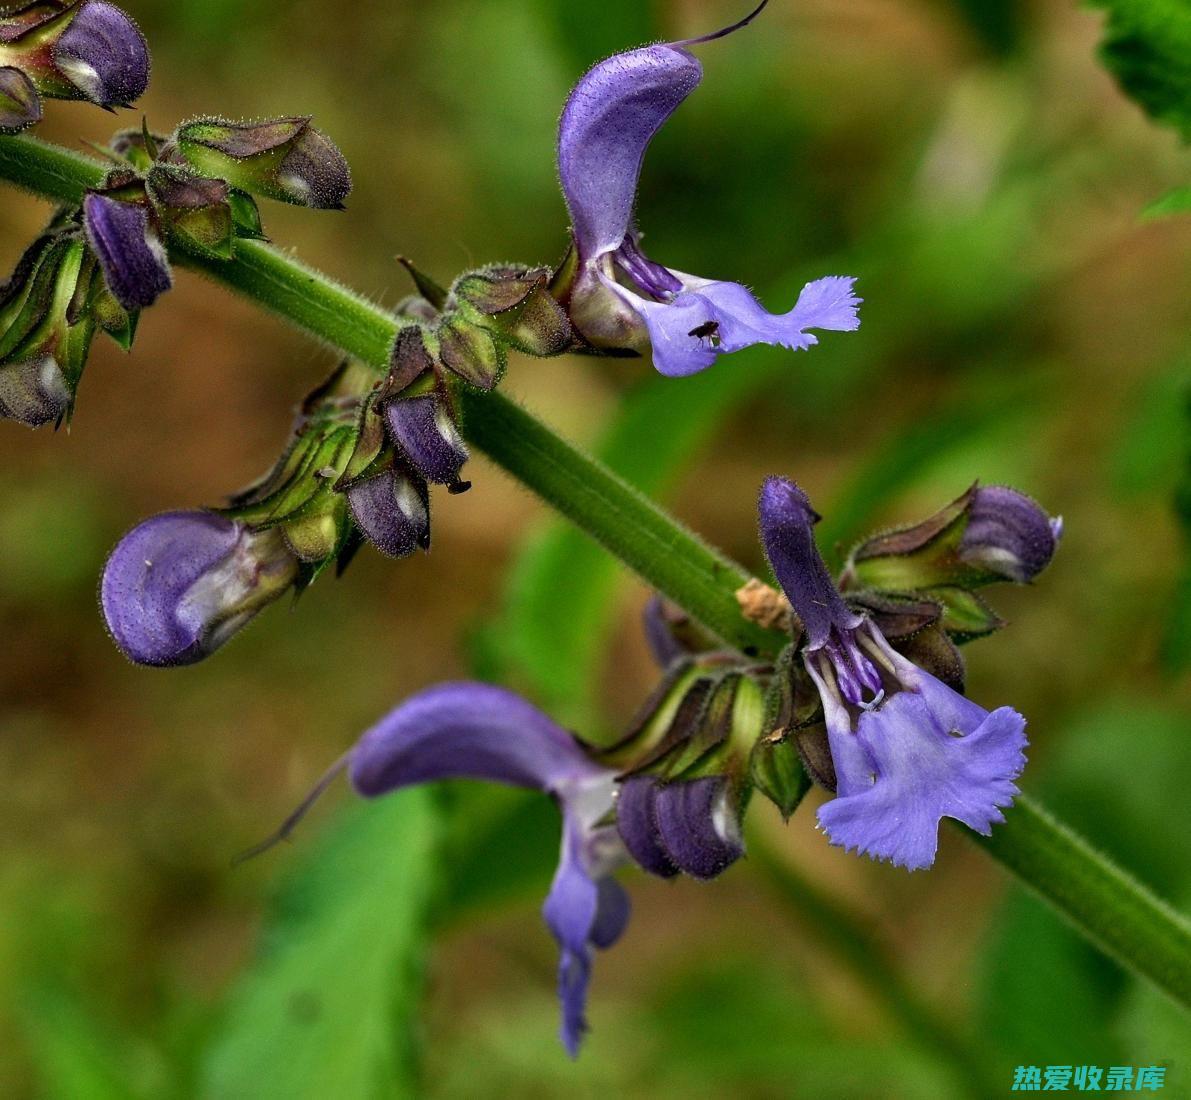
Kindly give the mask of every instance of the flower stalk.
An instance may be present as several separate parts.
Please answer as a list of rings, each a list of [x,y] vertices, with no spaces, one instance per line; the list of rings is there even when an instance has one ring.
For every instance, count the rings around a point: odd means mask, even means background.
[[[730,644],[761,656],[776,656],[787,636],[743,619],[734,593],[749,579],[744,570],[707,545],[611,471],[565,441],[500,393],[460,393],[464,432],[468,439],[499,465],[588,533],[650,584]],[[1089,938],[1124,965],[1149,979],[1184,1006],[1191,1007],[1191,924],[1023,794],[1006,815],[1006,823],[980,844]],[[208,276],[288,320],[325,343],[385,373],[399,322],[393,315],[281,252],[255,241],[237,240],[230,261],[172,249],[170,260]],[[80,202],[86,189],[100,185],[106,168],[78,154],[23,136],[0,135],[0,177],[41,197],[62,202]]]

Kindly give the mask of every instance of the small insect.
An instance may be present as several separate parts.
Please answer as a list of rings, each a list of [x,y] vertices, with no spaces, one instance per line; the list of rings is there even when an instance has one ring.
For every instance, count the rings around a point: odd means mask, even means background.
[[[705,339],[713,346],[718,345],[718,338],[719,322],[712,320],[703,323],[690,330],[688,335],[702,341]]]

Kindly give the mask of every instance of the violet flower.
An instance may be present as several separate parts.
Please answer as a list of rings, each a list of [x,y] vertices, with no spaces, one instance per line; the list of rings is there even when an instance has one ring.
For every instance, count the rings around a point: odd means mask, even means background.
[[[177,666],[195,663],[218,648],[265,606],[285,592],[297,577],[298,563],[278,530],[256,530],[211,512],[183,511],[158,514],[138,525],[121,539],[105,565],[100,588],[100,603],[110,633],[119,648],[131,661],[150,666]]]
[[[558,990],[562,1013],[560,1038],[573,1058],[586,1029],[585,1006],[594,949],[610,947],[621,936],[629,916],[628,896],[610,874],[625,858],[615,828],[603,823],[612,811],[615,773],[591,761],[574,738],[533,705],[505,689],[474,682],[440,684],[406,700],[363,735],[349,755],[347,765],[352,784],[362,796],[375,797],[406,786],[442,779],[473,778],[542,791],[554,797],[562,810],[563,826],[559,866],[541,912],[560,948]]]
[[[575,269],[568,299],[571,320],[584,337],[596,346],[642,348],[648,338],[657,370],[668,376],[690,375],[709,367],[719,355],[759,343],[805,350],[818,342],[808,329],[855,330],[859,324],[852,277],[831,276],[808,284],[788,314],[769,314],[744,285],[689,275],[655,263],[643,253],[633,215],[637,187],[644,156],[653,136],[701,81],[702,65],[685,47],[718,38],[746,25],[765,7],[765,3],[734,26],[703,38],[648,46],[614,56],[594,66],[572,91],[561,117],[558,148],[559,173],[572,223]]]
[[[1014,782],[1025,766],[1024,718],[1007,706],[988,713],[895,651],[872,621],[846,605],[815,547],[812,525],[818,519],[802,489],[786,479],[771,477],[765,482],[760,499],[761,534],[768,559],[806,634],[802,660],[820,692],[837,783],[836,797],[819,809],[818,821],[832,843],[913,870],[930,866],[935,858],[939,819],[949,815],[986,836],[1019,792]]]

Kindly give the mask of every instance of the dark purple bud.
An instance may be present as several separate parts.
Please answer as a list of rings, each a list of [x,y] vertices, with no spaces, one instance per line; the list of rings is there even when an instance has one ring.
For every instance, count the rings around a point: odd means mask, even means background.
[[[709,776],[693,780],[669,783],[659,790],[655,803],[655,814],[661,840],[669,856],[680,869],[697,878],[709,879],[717,876],[740,857],[744,851],[737,809],[733,804],[731,784],[722,777]]]
[[[0,133],[16,133],[40,121],[42,114],[41,101],[34,84],[19,68],[3,67],[0,71]]]
[[[123,653],[137,663],[153,666],[176,666],[194,663],[218,648],[265,606],[291,587],[299,568],[279,531],[255,530],[208,511],[170,512],[149,518],[124,536],[108,559],[100,585],[101,606],[112,637]]]
[[[419,379],[433,371],[434,363],[426,348],[423,329],[418,325],[405,325],[398,330],[390,356],[390,369],[381,398],[398,395]]]
[[[1062,529],[1061,519],[1051,519],[1037,503],[1025,494],[1003,486],[982,486],[975,490],[967,523],[959,547],[959,558],[966,563],[1019,583],[1028,583],[1048,565],[1055,552]]]
[[[342,209],[351,188],[350,168],[338,147],[321,131],[308,127],[294,144],[280,166],[277,177],[278,185],[291,196],[291,200],[316,209]]]
[[[429,481],[454,486],[459,480],[459,472],[469,456],[468,450],[447,410],[432,394],[394,400],[385,407],[385,416],[393,441],[404,453],[416,470]]]
[[[47,353],[44,357],[0,365],[0,417],[15,420],[33,428],[60,420],[69,411],[72,400],[72,392],[56,359]]]
[[[655,813],[655,805],[658,789],[657,781],[652,776],[632,776],[621,783],[617,800],[617,827],[620,836],[631,856],[645,871],[668,879],[679,873],[679,869],[671,859],[662,843]]]
[[[90,101],[104,107],[128,106],[146,90],[149,81],[150,62],[147,44],[139,29],[122,10],[102,0],[84,0],[69,26],[53,46],[52,57],[56,69]]]
[[[92,192],[84,198],[84,225],[89,242],[98,259],[110,292],[124,308],[130,310],[147,307],[172,286],[172,277],[164,248],[150,224],[147,210],[139,205],[123,202]]]
[[[429,549],[430,541],[429,501],[425,482],[405,475],[391,466],[379,474],[354,484],[345,491],[354,521],[371,543],[383,553],[392,557],[404,557],[418,548]]]
[[[708,776],[692,780],[662,783],[649,776],[634,776],[622,784],[617,807],[618,830],[627,850],[645,870],[663,877],[671,877],[680,870],[703,880],[716,877],[744,853],[737,808],[733,804],[731,784],[722,776]]]
[[[806,631],[808,647],[813,650],[827,645],[834,629],[840,635],[859,626],[864,618],[848,608],[841,597],[820,555],[814,540],[813,525],[819,518],[812,508],[806,495],[794,482],[778,477],[770,477],[764,482],[759,503],[761,537],[766,554],[777,579]]]

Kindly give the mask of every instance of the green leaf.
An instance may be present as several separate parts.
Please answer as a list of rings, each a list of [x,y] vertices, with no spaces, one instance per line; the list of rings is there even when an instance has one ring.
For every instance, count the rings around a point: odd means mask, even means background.
[[[135,1078],[125,1036],[109,1031],[102,1018],[66,991],[48,987],[24,992],[18,1003],[31,1058],[38,1074],[42,1096],[75,1100],[130,1100],[148,1095],[147,1089],[132,1085]]]
[[[226,1020],[207,1061],[202,1095],[210,1100],[271,1100],[415,1096],[416,1024],[428,911],[436,890],[437,815],[430,792],[414,788],[352,809],[288,883],[268,924],[262,954],[233,992]]]
[[[1184,186],[1173,189],[1143,209],[1141,216],[1143,220],[1154,220],[1180,214],[1191,213],[1191,186]]]
[[[1191,2],[1187,0],[1094,0],[1108,12],[1106,35],[1100,49],[1102,61],[1111,70],[1126,93],[1157,121],[1176,127],[1185,140],[1191,140]]]

